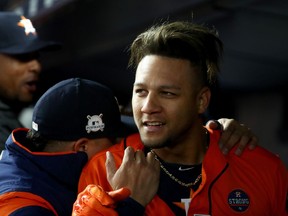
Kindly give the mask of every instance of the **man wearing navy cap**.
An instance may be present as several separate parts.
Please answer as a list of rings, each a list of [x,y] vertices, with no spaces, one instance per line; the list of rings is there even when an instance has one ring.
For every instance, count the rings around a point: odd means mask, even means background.
[[[13,131],[6,142],[6,148],[2,152],[0,159],[0,215],[8,215],[12,216],[21,215],[40,215],[45,216],[54,215],[65,216],[71,215],[73,202],[76,200],[78,181],[82,168],[91,157],[96,153],[111,146],[115,142],[115,138],[124,136],[132,132],[130,126],[121,122],[120,113],[117,101],[110,89],[96,82],[78,78],[72,78],[60,82],[53,86],[44,93],[37,102],[33,111],[32,122],[32,129],[22,128],[18,128]]]
[[[32,102],[33,96],[36,90],[36,85],[38,81],[41,69],[41,65],[39,61],[39,51],[55,50],[60,48],[60,44],[50,41],[44,41],[39,38],[36,31],[31,21],[23,16],[18,15],[12,12],[0,12],[0,152],[4,147],[3,145],[11,132],[14,129],[22,126],[18,119],[18,115],[25,106]]]

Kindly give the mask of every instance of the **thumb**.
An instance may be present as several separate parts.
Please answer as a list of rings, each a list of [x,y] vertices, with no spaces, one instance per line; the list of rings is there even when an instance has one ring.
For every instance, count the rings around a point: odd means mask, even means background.
[[[106,154],[106,164],[105,162],[107,177],[109,183],[111,182],[117,170],[116,167],[114,158],[111,152],[107,151]]]
[[[210,120],[206,123],[206,127],[213,130],[222,130],[222,126],[219,121],[215,120]]]
[[[129,197],[130,195],[131,194],[129,189],[127,188],[120,188],[120,189],[108,192],[108,193],[112,199],[116,202],[122,201],[123,200]]]

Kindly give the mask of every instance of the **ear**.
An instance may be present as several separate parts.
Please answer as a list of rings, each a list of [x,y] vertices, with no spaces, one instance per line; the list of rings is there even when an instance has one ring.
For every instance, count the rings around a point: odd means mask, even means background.
[[[82,138],[78,139],[74,144],[73,149],[75,151],[82,151],[87,152],[88,148],[88,141],[90,141],[86,138]]]
[[[205,112],[209,105],[211,94],[210,88],[208,87],[204,87],[199,91],[198,96],[198,113],[201,114]]]

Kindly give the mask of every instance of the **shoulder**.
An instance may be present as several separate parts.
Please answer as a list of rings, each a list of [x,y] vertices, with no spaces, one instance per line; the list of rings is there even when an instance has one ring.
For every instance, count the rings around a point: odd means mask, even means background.
[[[250,176],[254,181],[265,185],[271,189],[274,188],[287,188],[288,184],[288,174],[287,169],[283,161],[275,154],[262,147],[258,146],[253,150],[249,150],[251,149],[246,148],[240,156],[235,155],[233,150],[228,154],[226,158],[230,168],[233,172],[243,176],[244,175]]]
[[[27,133],[29,129],[28,128],[24,128],[18,127],[11,132],[7,138],[6,143],[7,146],[13,146],[13,148],[8,148],[15,151],[27,152],[28,150],[21,144],[27,142],[26,137]]]
[[[56,212],[54,208],[45,200],[41,197],[27,192],[8,192],[10,193],[5,193],[1,195],[0,196],[0,202],[3,203],[0,207],[0,211],[3,215],[16,216],[36,215],[47,216],[55,216]]]
[[[263,167],[263,169],[269,169],[269,171],[275,170],[279,170],[279,168],[285,168],[286,170],[284,163],[278,155],[260,146],[258,146],[253,150],[245,149],[243,153],[243,160],[248,160],[248,158],[250,162],[256,166]]]
[[[213,152],[213,158],[217,155],[218,159],[222,158],[223,159],[230,164],[241,166],[247,166],[254,167],[259,170],[263,170],[263,172],[267,172],[269,169],[269,172],[279,172],[279,168],[283,172],[284,169],[287,174],[287,170],[285,167],[284,162],[280,159],[278,155],[258,145],[255,149],[251,150],[249,148],[245,148],[243,152],[240,156],[235,155],[235,151],[237,147],[237,143],[229,152],[225,157],[221,152],[218,144],[221,133],[219,130],[209,130],[210,136],[210,142],[209,151]]]
[[[271,168],[275,167],[275,168],[279,166],[279,164],[283,165],[283,163],[279,157],[279,156],[272,152],[258,145],[255,149],[251,150],[249,148],[245,148],[241,156],[238,156],[234,153],[237,147],[237,143],[229,152],[229,153],[226,158],[227,159],[231,161],[232,160],[237,159],[245,161],[248,163],[255,164],[266,164]],[[210,130],[209,128],[210,138],[210,144],[213,149],[218,149],[220,152],[218,143],[221,135],[221,131],[217,130]]]
[[[9,214],[9,216],[29,216],[33,215],[50,216],[55,216],[55,214],[51,211],[49,209],[38,206],[27,206],[18,209]]]

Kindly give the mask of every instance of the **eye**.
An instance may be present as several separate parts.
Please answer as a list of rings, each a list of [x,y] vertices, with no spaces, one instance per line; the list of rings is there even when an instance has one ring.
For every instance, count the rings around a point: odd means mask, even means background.
[[[159,93],[162,95],[162,96],[171,98],[176,96],[177,95],[173,92],[169,91],[163,91]]]
[[[174,95],[174,93],[166,91],[163,91],[162,94],[165,95]]]
[[[22,54],[13,55],[9,55],[13,58],[18,60],[19,61],[24,62],[28,62],[34,60],[39,60],[39,56],[40,57],[38,52],[34,52],[30,53]]]
[[[134,93],[139,96],[141,96],[139,97],[143,96],[147,95],[147,91],[145,89],[137,88],[138,89],[134,89]]]

